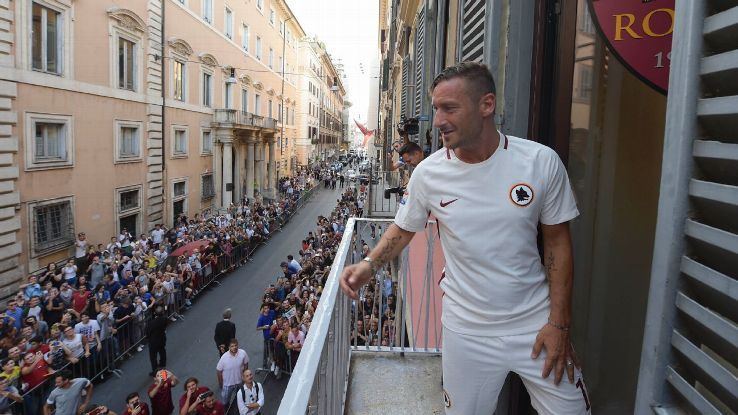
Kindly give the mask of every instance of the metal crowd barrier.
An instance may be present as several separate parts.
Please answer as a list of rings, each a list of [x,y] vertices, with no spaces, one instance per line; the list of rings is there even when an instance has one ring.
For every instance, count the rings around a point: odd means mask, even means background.
[[[101,381],[110,376],[122,377],[123,371],[121,367],[123,362],[137,352],[139,347],[146,343],[145,328],[154,316],[154,309],[160,305],[165,307],[165,316],[171,320],[184,319],[181,313],[188,308],[187,301],[201,296],[206,288],[214,284],[219,285],[219,279],[237,268],[250,259],[259,246],[266,244],[272,235],[291,220],[294,215],[309,201],[317,187],[313,186],[294,200],[289,210],[282,213],[282,217],[271,219],[269,226],[269,235],[256,243],[243,243],[234,247],[229,255],[219,255],[215,261],[202,264],[202,268],[186,276],[178,272],[173,284],[175,288],[159,298],[139,312],[134,312],[128,320],[116,326],[115,332],[101,338],[101,349],[90,347],[90,356],[76,356],[74,363],[65,358],[65,363],[52,368],[57,371],[70,370],[75,377],[83,377],[95,381]],[[22,403],[15,402],[11,404],[10,411],[13,415],[43,415],[43,406],[49,394],[55,387],[55,379],[50,375],[44,382],[26,391],[19,390],[23,399]],[[288,375],[292,373],[291,353],[287,353],[286,365],[282,372]]]

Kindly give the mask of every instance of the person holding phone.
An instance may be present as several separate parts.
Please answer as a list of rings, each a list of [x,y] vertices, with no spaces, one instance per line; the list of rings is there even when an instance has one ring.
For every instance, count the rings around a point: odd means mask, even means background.
[[[174,409],[174,406],[172,400],[172,387],[178,384],[178,378],[171,372],[163,368],[161,368],[154,373],[154,382],[148,387],[148,393],[151,403],[152,415],[170,415]]]
[[[210,391],[210,389],[203,386],[199,386],[199,380],[194,377],[190,377],[185,382],[184,387],[185,393],[180,397],[179,404],[179,415],[184,415],[196,413],[198,407],[203,401],[205,393]]]
[[[139,394],[136,392],[134,392],[129,394],[126,398],[126,407],[122,414],[123,415],[149,415],[150,413],[149,407],[146,403],[141,401]]]

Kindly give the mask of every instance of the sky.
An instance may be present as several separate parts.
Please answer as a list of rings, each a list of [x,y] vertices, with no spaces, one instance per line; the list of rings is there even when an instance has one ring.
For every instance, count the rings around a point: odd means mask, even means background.
[[[343,64],[346,75],[343,81],[348,93],[347,99],[352,103],[351,116],[360,121],[367,121],[371,75],[376,76],[380,64],[378,56],[378,12],[379,2],[375,0],[286,0],[290,7],[308,36],[316,36],[324,43],[335,64]]]

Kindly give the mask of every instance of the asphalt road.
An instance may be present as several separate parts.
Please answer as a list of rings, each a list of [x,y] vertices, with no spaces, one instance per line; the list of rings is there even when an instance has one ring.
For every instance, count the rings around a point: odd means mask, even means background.
[[[239,344],[249,355],[251,368],[260,368],[262,360],[262,334],[255,330],[260,304],[261,296],[268,285],[276,280],[280,273],[279,263],[289,254],[297,255],[301,241],[309,231],[315,229],[317,216],[330,214],[340,196],[340,188],[334,191],[322,189],[322,186],[285,227],[255,253],[254,261],[221,278],[221,286],[215,285],[202,295],[184,315],[185,320],[172,323],[167,330],[167,348],[168,368],[183,382],[187,377],[196,376],[201,384],[219,393],[215,367],[219,358],[213,340],[214,327],[222,318],[222,311],[229,306],[234,311],[232,320],[236,325]],[[147,348],[122,364],[122,378],[111,378],[95,386],[92,402],[105,405],[120,414],[125,406],[125,395],[137,390],[145,401],[149,401],[146,392],[152,380],[148,375],[150,368]],[[289,376],[284,376],[279,380],[261,371],[255,378],[263,383],[266,400],[262,415],[276,414],[283,393],[289,380]],[[173,391],[174,404],[178,412],[178,400],[183,391],[181,383]]]

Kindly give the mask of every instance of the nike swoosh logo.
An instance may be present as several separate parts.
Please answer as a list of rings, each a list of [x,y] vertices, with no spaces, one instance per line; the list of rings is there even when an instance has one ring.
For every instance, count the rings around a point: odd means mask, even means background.
[[[447,202],[440,201],[440,205],[442,208],[445,207],[458,200],[458,198]]]

